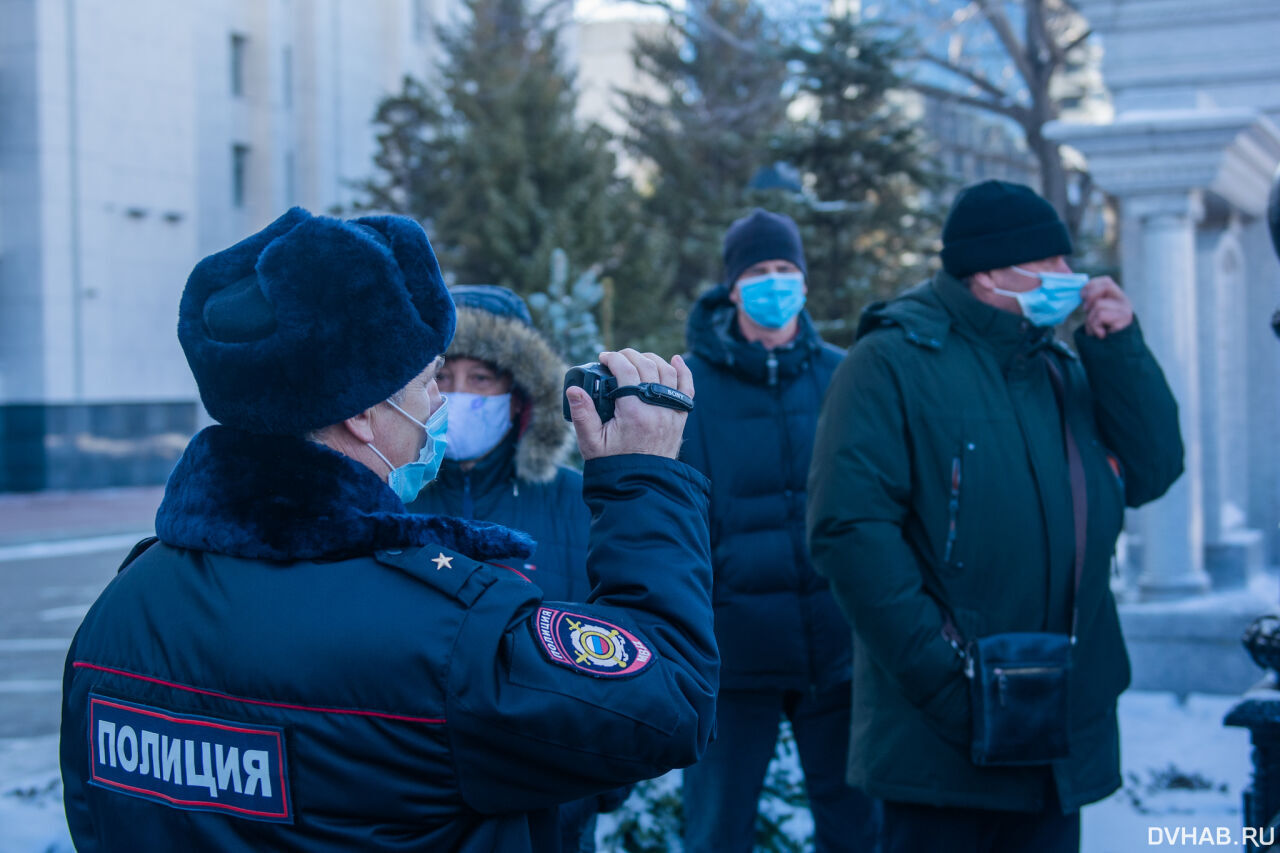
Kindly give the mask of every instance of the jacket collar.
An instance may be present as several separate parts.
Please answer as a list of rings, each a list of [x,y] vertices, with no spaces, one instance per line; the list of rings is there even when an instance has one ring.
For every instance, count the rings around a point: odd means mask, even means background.
[[[980,342],[995,352],[1002,365],[1006,365],[1018,354],[1032,352],[1053,342],[1053,329],[1036,327],[1020,316],[984,303],[974,297],[966,285],[946,272],[939,272],[934,279],[934,289],[943,305],[954,320],[954,328],[959,333]]]
[[[243,558],[282,561],[333,559],[369,555],[378,550],[438,544],[481,561],[532,554],[533,542],[526,534],[494,524],[468,522],[451,517],[410,514],[397,496],[370,469],[324,446],[301,438],[256,435],[225,426],[212,426],[195,435],[169,478],[156,521],[157,536],[168,545]]]
[[[427,487],[433,489],[439,488],[452,492],[462,492],[465,481],[469,478],[473,495],[477,496],[489,493],[493,489],[515,478],[515,460],[517,445],[517,434],[514,429],[488,453],[477,460],[474,466],[464,472],[459,461],[446,458],[443,463],[437,481]]]
[[[737,327],[737,308],[729,299],[729,287],[721,284],[703,294],[694,305],[687,326],[688,345],[692,352],[710,362],[726,368],[752,381],[764,384],[770,380],[769,352],[760,343],[745,341]],[[807,311],[801,311],[798,317],[799,322],[797,335],[790,345],[772,351],[775,362],[775,375],[779,378],[789,378],[803,372],[822,345],[822,340]]]

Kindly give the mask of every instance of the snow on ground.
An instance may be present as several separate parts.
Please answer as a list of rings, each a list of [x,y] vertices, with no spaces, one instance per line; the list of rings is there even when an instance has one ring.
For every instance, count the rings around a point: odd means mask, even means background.
[[[69,853],[73,850],[62,812],[62,792],[57,763],[57,736],[23,739],[0,739],[0,853]]]
[[[1140,850],[1203,850],[1206,830],[1215,839],[1224,827],[1233,842],[1217,848],[1240,850],[1241,792],[1250,779],[1250,746],[1246,730],[1223,728],[1221,720],[1237,700],[1233,697],[1191,695],[1184,703],[1167,693],[1129,693],[1120,703],[1124,788],[1105,801],[1084,809],[1082,853],[1133,853]],[[0,739],[0,853],[69,853],[71,847],[61,812],[61,789],[57,768],[57,738]],[[787,829],[792,830],[811,827],[807,814],[797,814]],[[1168,843],[1169,833],[1187,842]]]
[[[1085,809],[1082,814],[1082,853],[1132,853],[1144,850],[1200,850],[1209,845],[1190,843],[1191,837],[1203,842],[1205,828],[1216,841],[1225,827],[1232,843],[1218,848],[1241,850],[1241,793],[1251,779],[1250,744],[1247,730],[1222,727],[1222,720],[1239,697],[1191,695],[1183,704],[1167,693],[1132,692],[1122,696],[1120,704],[1123,788],[1106,800]],[[1180,843],[1168,843],[1170,832]]]

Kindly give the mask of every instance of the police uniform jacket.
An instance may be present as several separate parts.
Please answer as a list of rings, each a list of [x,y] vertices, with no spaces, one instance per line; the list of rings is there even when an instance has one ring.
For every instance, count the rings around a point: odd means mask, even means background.
[[[256,436],[216,425],[194,438],[170,479],[157,520],[158,542],[128,562],[90,610],[70,647],[64,679],[61,761],[68,823],[79,850],[555,850],[556,805],[696,762],[711,735],[718,662],[711,624],[705,478],[681,463],[644,454],[588,461],[583,492],[593,514],[588,563],[596,591],[591,603],[550,602],[514,568],[532,549],[528,537],[499,526],[410,513],[374,474],[348,458],[301,439]]]
[[[805,542],[806,480],[822,398],[843,351],[823,342],[807,313],[801,312],[798,335],[790,346],[768,352],[758,343],[747,343],[737,330],[736,309],[722,285],[701,296],[687,324],[690,355],[686,356],[698,393],[697,405],[686,423],[681,458],[712,479],[710,520],[714,573],[715,628],[723,660],[723,688],[796,690],[833,687],[850,679],[851,633],[829,590],[827,580],[814,572]]]

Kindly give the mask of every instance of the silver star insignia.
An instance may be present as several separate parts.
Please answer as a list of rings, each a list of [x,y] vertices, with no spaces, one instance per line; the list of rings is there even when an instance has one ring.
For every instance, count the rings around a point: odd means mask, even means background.
[[[452,557],[444,555],[442,552],[431,561],[436,564],[436,569],[439,570],[445,568],[452,568],[451,563]]]

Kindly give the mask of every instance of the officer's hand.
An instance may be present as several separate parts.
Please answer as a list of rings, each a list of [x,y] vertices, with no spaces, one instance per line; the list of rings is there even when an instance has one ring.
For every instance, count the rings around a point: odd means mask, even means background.
[[[1108,275],[1091,279],[1082,290],[1082,298],[1086,312],[1085,327],[1088,334],[1102,340],[1110,333],[1121,331],[1132,323],[1134,314],[1132,306],[1126,294]]]
[[[589,395],[578,386],[567,390],[572,421],[583,460],[606,456],[640,453],[676,458],[680,449],[687,413],[645,403],[633,395],[616,398],[614,418],[602,424]],[[641,353],[629,348],[618,352],[600,353],[599,361],[614,374],[620,387],[648,382],[662,384],[676,389],[692,398],[694,394],[692,374],[680,356],[676,354],[670,364],[653,353]]]

